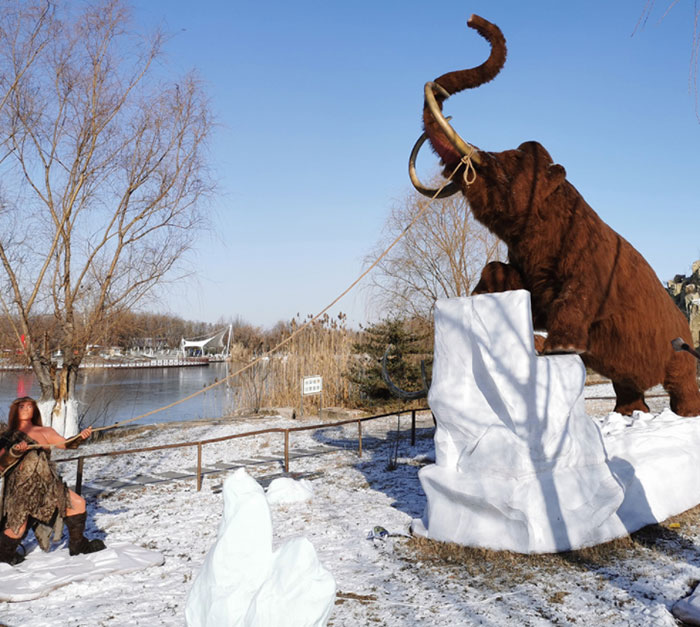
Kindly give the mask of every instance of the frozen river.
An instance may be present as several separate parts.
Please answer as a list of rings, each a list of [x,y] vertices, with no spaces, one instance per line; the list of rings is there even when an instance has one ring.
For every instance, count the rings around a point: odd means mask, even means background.
[[[81,425],[101,426],[128,419],[169,404],[226,377],[229,371],[227,363],[213,363],[206,366],[119,369],[113,368],[81,370],[77,386],[80,413],[85,415]],[[234,403],[234,388],[224,383],[181,404],[137,421],[141,424],[219,417],[232,411]],[[36,378],[31,371],[6,371],[0,373],[0,421],[6,421],[9,405],[18,396],[28,395],[38,399],[40,392]]]

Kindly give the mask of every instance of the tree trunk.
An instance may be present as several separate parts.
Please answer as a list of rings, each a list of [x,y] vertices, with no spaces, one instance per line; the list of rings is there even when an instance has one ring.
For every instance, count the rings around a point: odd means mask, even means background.
[[[52,412],[52,427],[60,434],[65,437],[70,437],[78,433],[78,426],[77,403],[75,396],[75,388],[78,372],[78,364],[67,364],[64,362],[63,367],[54,374],[54,399],[55,403]]]
[[[39,400],[40,403],[45,403],[54,399],[53,386],[53,371],[55,371],[55,366],[48,357],[37,353],[30,358],[30,363],[39,383],[41,393]]]
[[[38,402],[44,426],[50,426],[64,437],[70,437],[78,433],[79,427],[78,422],[77,401],[75,397],[75,388],[78,372],[78,364],[64,364],[62,368],[57,368],[55,364],[44,356],[36,356],[31,359],[31,365],[38,380],[41,392]]]

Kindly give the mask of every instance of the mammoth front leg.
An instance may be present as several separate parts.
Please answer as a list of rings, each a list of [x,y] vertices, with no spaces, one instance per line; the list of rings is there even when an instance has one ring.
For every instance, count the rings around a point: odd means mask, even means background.
[[[481,275],[480,280],[472,292],[472,295],[495,293],[514,290],[523,289],[529,290],[524,281],[521,272],[516,266],[500,262],[491,262],[483,268]],[[534,328],[539,331],[546,329],[546,318],[541,311],[535,310],[533,301],[533,309],[532,313]],[[536,336],[535,343],[537,352],[542,352],[544,339],[540,336]]]
[[[522,289],[527,289],[524,283],[521,273],[515,266],[500,262],[491,262],[483,268],[481,275],[480,280],[472,292],[472,295],[494,293]],[[540,335],[534,335],[534,347],[536,353],[541,354],[544,349],[544,338]],[[535,328],[541,330],[545,326],[541,316],[538,317],[534,311],[532,313]]]
[[[574,353],[581,354],[587,351],[589,329],[594,317],[593,305],[591,296],[596,291],[590,291],[591,288],[577,282],[568,282],[564,287],[559,296],[553,300],[547,312],[547,337],[544,347],[544,353]]]
[[[478,283],[472,292],[472,295],[501,292],[520,289],[526,289],[521,273],[517,268],[509,264],[498,262],[489,262],[483,269]]]

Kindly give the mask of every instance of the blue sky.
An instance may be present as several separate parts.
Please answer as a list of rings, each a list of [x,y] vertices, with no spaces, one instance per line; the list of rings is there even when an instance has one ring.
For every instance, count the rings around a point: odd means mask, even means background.
[[[689,0],[682,0],[661,20],[670,0],[659,0],[645,26],[634,32],[647,0],[599,1],[446,0],[442,2],[334,1],[134,0],[135,17],[140,29],[160,24],[173,36],[167,45],[168,69],[178,74],[195,67],[205,81],[218,122],[211,145],[211,162],[220,190],[213,204],[214,231],[200,240],[191,261],[198,278],[171,285],[162,308],[191,319],[213,321],[237,316],[266,328],[279,320],[320,311],[360,274],[364,257],[378,239],[390,208],[410,191],[406,159],[420,131],[423,84],[444,72],[480,64],[488,54],[488,46],[465,22],[472,12],[498,24],[507,39],[509,54],[504,70],[492,83],[454,96],[445,107],[456,128],[469,141],[486,150],[504,150],[534,138],[542,143],[599,215],[642,253],[663,282],[688,270],[700,252],[700,125],[695,113],[694,90],[689,90],[694,8]],[[366,305],[366,291],[357,288],[333,310],[347,312],[354,325],[376,317]]]

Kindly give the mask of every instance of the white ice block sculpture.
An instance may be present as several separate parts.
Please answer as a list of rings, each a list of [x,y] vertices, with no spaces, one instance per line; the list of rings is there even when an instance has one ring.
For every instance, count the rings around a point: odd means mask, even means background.
[[[224,482],[224,515],[219,525],[217,538],[194,581],[188,597],[185,616],[188,627],[218,627],[223,625],[241,627],[265,627],[275,625],[297,625],[307,627],[321,627],[326,624],[334,607],[336,585],[333,577],[320,562],[312,544],[305,538],[299,537],[289,540],[273,553],[271,515],[263,488],[241,468]]]
[[[526,553],[562,551],[603,542],[627,532],[616,513],[624,498],[624,488],[610,470],[600,429],[585,413],[583,397],[586,370],[578,355],[537,356],[534,349],[529,292],[523,290],[438,301],[435,313],[435,341],[433,375],[428,401],[438,423],[435,437],[436,463],[421,469],[419,476],[428,501],[423,520],[414,520],[413,531],[431,538],[468,545]]]

